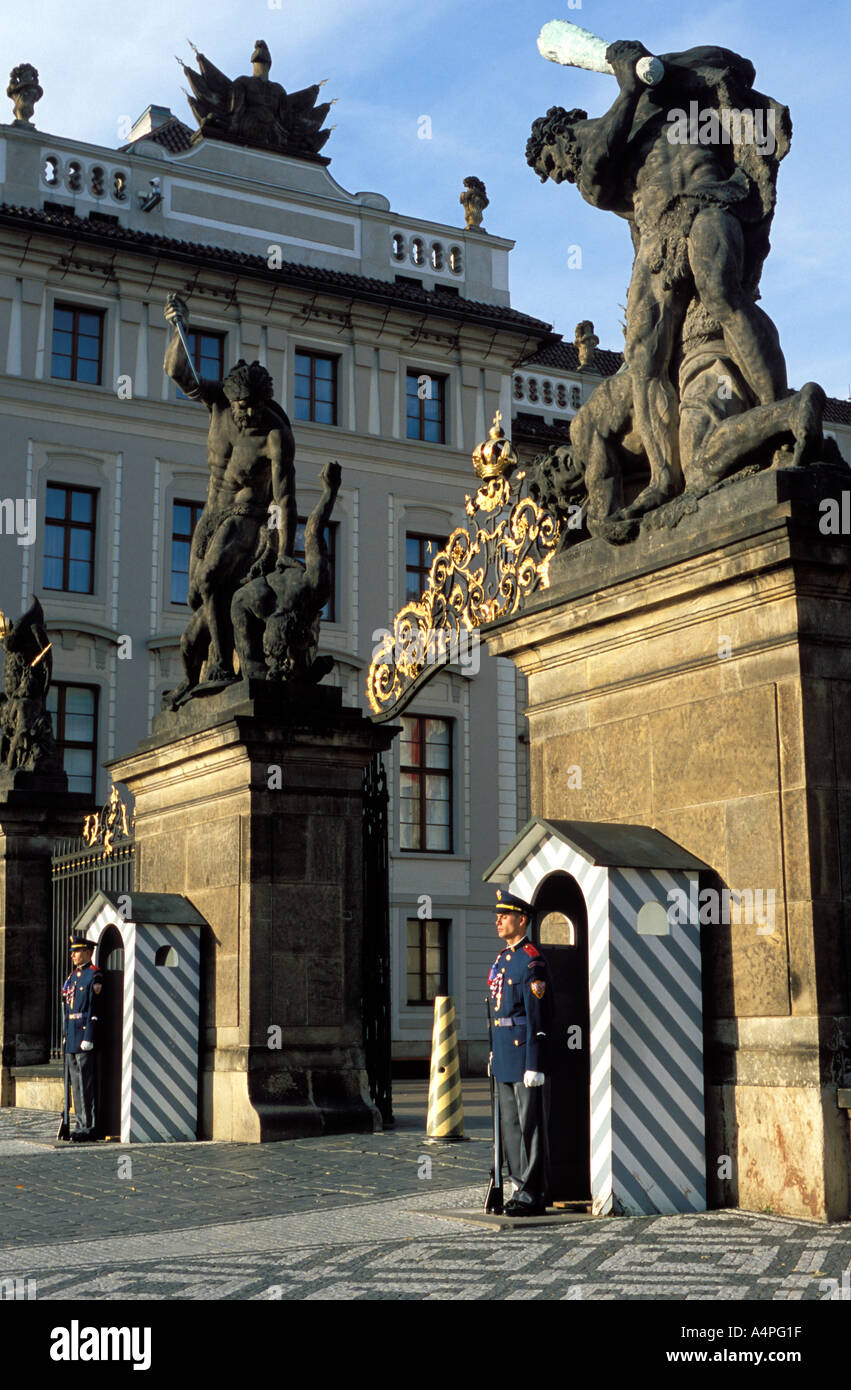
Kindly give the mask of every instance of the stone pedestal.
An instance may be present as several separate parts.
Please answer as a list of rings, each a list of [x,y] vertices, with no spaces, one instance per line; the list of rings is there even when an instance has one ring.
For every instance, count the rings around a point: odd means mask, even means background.
[[[361,777],[375,751],[389,746],[394,731],[374,726],[357,711],[342,708],[340,690],[317,687],[302,701],[286,699],[280,687],[247,680],[155,719],[153,733],[133,754],[110,764],[113,779],[125,783],[135,798],[136,886],[139,891],[185,894],[210,926],[202,933],[201,1136],[248,1142],[380,1129],[380,1117],[368,1097],[362,1047],[363,915]]]
[[[552,587],[529,602],[522,616],[488,629],[489,649],[514,659],[528,679],[533,813],[545,818],[647,824],[663,832],[715,870],[700,886],[716,890],[719,912],[712,923],[713,899],[702,898],[710,1203],[836,1220],[849,1215],[849,1114],[841,1101],[851,1070],[851,538],[822,533],[820,501],[851,489],[849,470],[819,465],[807,470],[772,471],[740,479],[709,495],[674,528],[645,529],[635,543],[619,548],[591,540],[552,565]],[[765,894],[753,913],[724,910],[724,888]]]
[[[0,1049],[0,1106],[13,1103],[10,1069],[49,1062],[51,982],[50,978],[52,906],[51,860],[56,837],[80,835],[84,816],[90,808],[90,797],[68,793],[65,773],[49,777],[30,772],[0,770]]]

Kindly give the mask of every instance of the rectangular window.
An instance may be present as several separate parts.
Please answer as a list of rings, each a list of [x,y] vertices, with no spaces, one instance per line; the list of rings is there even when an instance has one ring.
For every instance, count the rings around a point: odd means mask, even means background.
[[[173,507],[172,540],[171,549],[171,576],[170,599],[172,603],[186,604],[188,600],[188,584],[189,562],[192,536],[204,504],[192,501],[174,500]]]
[[[86,793],[94,797],[96,788],[98,691],[96,687],[55,682],[49,687],[46,705],[51,715],[56,742],[61,754],[63,767],[68,776],[69,791]]]
[[[43,588],[48,589],[89,594],[93,593],[97,494],[95,490],[48,483],[46,490],[45,542]]]
[[[337,386],[338,358],[300,351],[295,353],[295,419],[331,425],[337,425]]]
[[[51,360],[51,377],[90,384],[100,384],[102,368],[104,311],[58,303],[54,305]]]
[[[226,334],[207,330],[198,330],[189,328],[186,332],[191,357],[198,375],[203,379],[221,381],[224,376],[224,350]],[[178,398],[185,399],[184,393],[176,388]]]
[[[403,717],[400,744],[400,847],[403,851],[452,853],[452,721],[423,717]]]
[[[332,622],[336,621],[336,541],[337,523],[327,523],[324,529],[325,540],[328,549],[331,572],[331,593],[328,601],[323,608],[320,615],[322,621]],[[306,518],[299,516],[296,532],[293,556],[304,564],[305,560],[304,545],[304,537]]]
[[[433,443],[445,443],[445,396],[446,378],[412,370],[407,371],[407,387],[406,430],[407,438]]]
[[[408,918],[407,923],[407,1001],[409,1005],[432,1004],[435,996],[448,994],[448,956],[449,920],[421,920]]]
[[[405,602],[419,599],[426,588],[431,567],[435,557],[445,546],[447,538],[438,536],[415,533],[406,533],[405,573]]]

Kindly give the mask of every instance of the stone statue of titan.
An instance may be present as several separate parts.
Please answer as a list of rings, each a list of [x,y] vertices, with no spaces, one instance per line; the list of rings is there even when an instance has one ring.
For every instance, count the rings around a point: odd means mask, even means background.
[[[213,690],[236,679],[234,660],[235,645],[231,613],[232,600],[242,580],[263,574],[263,558],[270,548],[285,562],[292,557],[297,523],[294,462],[295,443],[291,424],[285,412],[272,399],[274,383],[262,364],[240,361],[222,381],[198,380],[189,363],[177,325],[186,323],[186,307],[177,296],[169,295],[164,313],[175,328],[164,357],[164,370],[190,399],[203,401],[211,415],[206,449],[210,475],[206,502],[193,536],[190,556],[188,602],[194,613],[181,639],[181,654],[185,675],[182,684],[166,698],[173,709],[193,691]]]
[[[627,303],[624,374],[593,393],[571,435],[573,462],[583,470],[589,494],[589,521],[598,523],[643,515],[690,487],[729,475],[761,444],[789,434],[795,439],[794,466],[807,462],[822,448],[821,417],[825,394],[814,383],[792,396],[776,326],[756,302],[775,203],[777,167],[791,145],[789,110],[753,89],[754,69],[750,61],[722,48],[703,47],[661,57],[664,77],[650,88],[639,79],[637,64],[649,51],[637,41],[610,44],[605,56],[619,83],[619,95],[604,116],[589,120],[585,111],[553,108],[533,124],[526,159],[543,180],[574,183],[587,203],[627,220],[635,252]],[[593,464],[588,448],[631,427],[649,464],[650,482],[627,509],[609,485],[618,470],[611,459]],[[716,116],[716,133],[723,132],[721,116],[746,112],[753,118],[752,132],[706,141],[682,137],[678,113],[687,105]],[[717,361],[716,394],[737,401],[709,418],[705,406],[713,362]],[[698,345],[703,349],[700,392],[694,387]],[[754,139],[757,116],[772,138]]]

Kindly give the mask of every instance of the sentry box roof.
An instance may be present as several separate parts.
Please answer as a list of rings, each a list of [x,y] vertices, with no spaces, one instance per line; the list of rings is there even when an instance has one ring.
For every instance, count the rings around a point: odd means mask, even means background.
[[[562,841],[591,864],[608,868],[708,870],[709,866],[657,830],[647,826],[585,821],[551,820],[535,817],[529,821],[506,850],[487,868],[482,877],[484,882],[509,882],[546,840],[554,836]]]
[[[107,903],[124,919],[137,925],[175,926],[206,926],[206,920],[183,895],[132,891],[122,894],[99,890],[89,901],[74,923],[74,929],[81,929],[92,923]],[[129,914],[122,909],[129,898]]]

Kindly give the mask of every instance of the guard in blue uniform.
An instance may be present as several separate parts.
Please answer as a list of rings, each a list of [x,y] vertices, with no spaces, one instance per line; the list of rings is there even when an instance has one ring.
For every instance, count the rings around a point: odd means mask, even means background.
[[[504,1208],[506,1216],[533,1216],[545,1213],[548,1188],[545,1099],[546,1061],[545,1052],[551,1000],[547,962],[525,935],[534,911],[528,903],[504,890],[497,889],[496,928],[505,946],[492,966],[488,980],[488,1002],[491,1048],[490,1070],[498,1089],[503,1149],[516,1192]]]
[[[64,1044],[68,1061],[76,1125],[70,1137],[73,1142],[90,1142],[96,1138],[97,1055],[96,1049],[100,1004],[103,985],[101,972],[92,964],[93,946],[85,937],[71,935],[72,969],[62,988],[64,1011]]]

